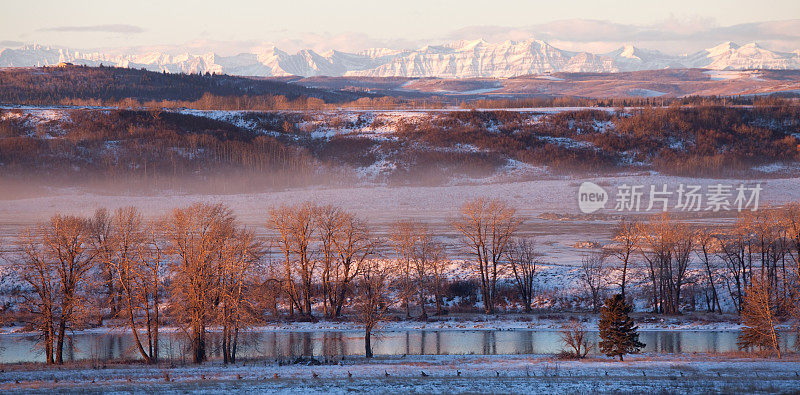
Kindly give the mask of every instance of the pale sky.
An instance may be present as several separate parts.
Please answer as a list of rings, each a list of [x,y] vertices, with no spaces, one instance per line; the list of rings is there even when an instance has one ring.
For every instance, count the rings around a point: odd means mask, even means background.
[[[208,48],[230,52],[271,44],[292,52],[300,48],[354,50],[372,47],[408,48],[453,39],[485,39],[492,41],[536,36],[564,47],[590,47],[600,49],[627,42],[671,52],[680,52],[683,46],[690,47],[729,40],[765,42],[779,50],[800,49],[800,0],[721,1],[717,0],[625,1],[575,0],[548,1],[474,0],[409,0],[399,1],[329,0],[240,1],[230,0],[209,2],[159,0],[94,1],[54,0],[4,1],[0,18],[0,47],[24,43],[35,43],[81,49],[172,46]]]

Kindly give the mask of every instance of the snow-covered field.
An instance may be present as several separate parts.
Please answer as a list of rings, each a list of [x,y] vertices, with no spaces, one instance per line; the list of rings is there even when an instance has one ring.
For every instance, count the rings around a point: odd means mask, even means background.
[[[501,198],[517,209],[527,221],[521,232],[526,235],[536,235],[548,254],[550,262],[563,263],[568,256],[586,252],[574,247],[576,243],[588,241],[608,242],[612,224],[622,214],[642,217],[659,212],[660,205],[647,212],[646,193],[639,212],[619,212],[614,210],[616,204],[611,200],[597,213],[600,217],[581,217],[578,205],[578,189],[583,179],[545,179],[532,181],[431,186],[361,186],[334,188],[306,188],[263,193],[202,195],[165,192],[159,195],[110,195],[74,190],[53,190],[52,195],[0,201],[0,242],[9,244],[23,227],[46,219],[56,213],[86,215],[101,207],[112,209],[130,205],[136,206],[148,217],[161,216],[173,208],[185,206],[195,202],[223,203],[231,207],[242,222],[258,231],[263,231],[269,208],[278,205],[309,201],[340,206],[357,214],[373,225],[379,233],[385,232],[393,221],[404,219],[418,219],[429,223],[443,237],[455,238],[456,234],[448,222],[458,214],[459,207],[467,200],[477,198]],[[702,179],[643,174],[614,177],[601,177],[588,179],[613,194],[618,187],[624,185],[644,185],[643,191],[649,191],[650,185],[660,188],[665,184],[672,192],[681,184],[707,186],[721,183],[733,185],[758,182],[763,189],[760,194],[760,205],[779,205],[800,200],[800,178],[791,178],[758,180]],[[714,214],[711,218],[709,213],[693,217],[691,212],[686,215],[687,219],[724,224],[730,222],[737,214],[735,210]]]
[[[359,358],[351,358],[317,366],[298,364],[280,366],[274,362],[243,362],[227,366],[212,362],[201,366],[162,366],[150,367],[141,365],[81,366],[62,368],[47,368],[40,366],[9,366],[0,376],[0,389],[5,393],[85,392],[90,391],[117,392],[192,392],[221,393],[234,391],[296,393],[593,393],[601,392],[660,393],[791,393],[800,388],[800,363],[795,359],[776,360],[696,355],[678,358],[639,355],[628,357],[624,363],[603,359],[568,361],[538,356],[431,356],[396,358],[380,358],[370,361]]]

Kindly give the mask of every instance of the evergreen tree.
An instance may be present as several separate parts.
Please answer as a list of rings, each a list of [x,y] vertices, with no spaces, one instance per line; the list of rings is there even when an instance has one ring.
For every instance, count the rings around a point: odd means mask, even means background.
[[[747,349],[753,347],[757,347],[759,351],[770,350],[775,351],[778,357],[781,358],[779,343],[780,337],[776,328],[777,320],[773,298],[769,285],[766,280],[754,276],[745,296],[741,313],[741,317],[743,325],[742,330],[738,337],[737,345],[741,349]]]
[[[599,346],[600,351],[609,356],[613,357],[618,356],[620,361],[623,361],[623,355],[630,353],[637,353],[646,345],[638,341],[637,327],[634,324],[633,320],[628,316],[632,308],[619,293],[607,299],[601,309],[601,317],[599,323],[599,335],[601,339]]]

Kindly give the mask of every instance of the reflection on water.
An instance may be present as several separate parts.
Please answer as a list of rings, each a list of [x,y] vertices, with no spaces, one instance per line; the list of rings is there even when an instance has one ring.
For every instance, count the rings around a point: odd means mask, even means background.
[[[555,331],[517,330],[494,331],[490,330],[417,330],[411,331],[392,331],[378,333],[372,345],[376,355],[481,355],[506,354],[551,354],[559,352],[563,347],[559,333]],[[244,335],[241,341],[239,356],[246,358],[292,358],[301,356],[332,357],[347,355],[362,355],[364,351],[363,338],[361,332],[257,332]],[[646,344],[644,352],[669,353],[724,352],[737,350],[736,343],[738,332],[732,331],[641,331],[640,340]],[[69,338],[65,352],[65,360],[85,360],[139,359],[139,355],[133,346],[131,334],[121,334],[82,333]],[[5,363],[43,361],[43,353],[36,346],[36,336],[9,334],[0,336],[0,362]],[[176,333],[161,333],[161,353],[164,358],[179,360],[188,359],[187,344],[183,335]],[[220,336],[211,332],[209,351],[211,358],[221,358]],[[781,338],[781,347],[785,349],[794,345],[793,336],[787,334]],[[596,332],[592,332],[588,338],[596,351],[598,338]]]

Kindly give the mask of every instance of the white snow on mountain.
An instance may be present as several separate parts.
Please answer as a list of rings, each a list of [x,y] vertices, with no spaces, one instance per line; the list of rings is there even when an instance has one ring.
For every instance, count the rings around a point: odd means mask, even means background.
[[[714,47],[688,55],[675,56],[627,45],[609,53],[597,54],[562,50],[540,40],[530,39],[522,41],[507,41],[499,43],[490,43],[483,40],[459,41],[407,51],[377,48],[351,53],[332,50],[323,54],[307,49],[291,54],[274,47],[267,47],[232,56],[221,56],[212,52],[171,54],[159,52],[125,53],[84,52],[79,50],[31,45],[0,49],[0,67],[24,67],[53,65],[63,62],[96,66],[100,64],[170,72],[199,73],[207,72],[251,76],[322,76],[418,77],[468,78],[481,77],[505,78],[523,75],[557,72],[613,72],[675,68],[705,68],[715,70],[769,69],[800,69],[800,50],[785,53],[768,50],[755,43],[740,46],[732,42],[726,42]]]
[[[431,76],[457,78],[484,77],[504,77],[562,71],[589,72],[617,71],[611,58],[585,53],[577,53],[560,50],[543,41],[537,40],[528,40],[519,42],[507,41],[497,44],[491,44],[482,40],[453,42],[440,46],[427,46],[415,51],[395,57],[390,61],[375,68],[349,71],[346,75],[381,77],[393,76],[406,77],[427,77]]]
[[[726,42],[719,45],[694,54],[687,57],[685,64],[690,67],[697,67],[720,70],[763,69],[800,69],[800,57],[795,53],[784,53],[767,50],[755,43],[751,43],[741,46],[731,42]]]
[[[621,71],[650,70],[669,68],[679,68],[686,67],[678,57],[670,56],[654,50],[641,49],[629,44],[628,44],[605,55],[612,58],[617,68]]]

